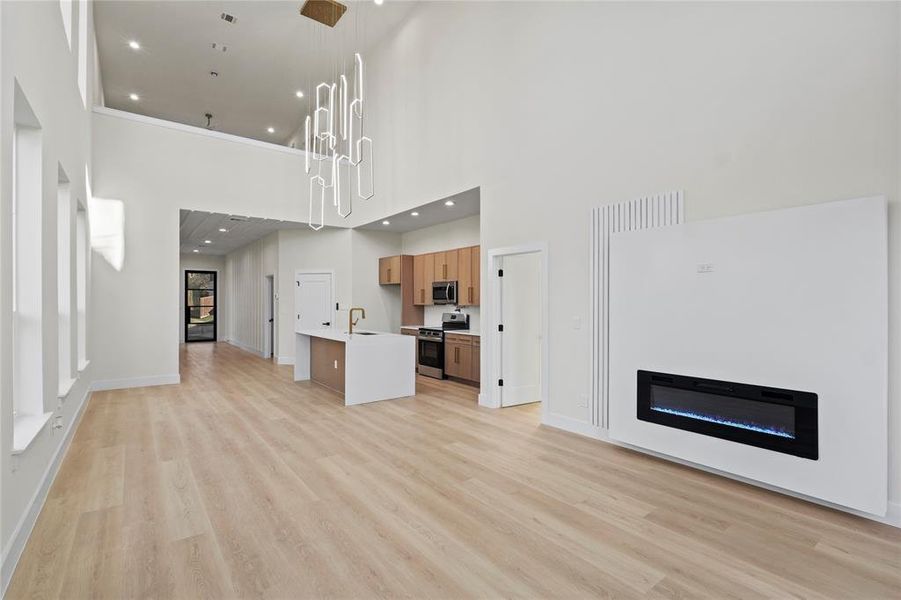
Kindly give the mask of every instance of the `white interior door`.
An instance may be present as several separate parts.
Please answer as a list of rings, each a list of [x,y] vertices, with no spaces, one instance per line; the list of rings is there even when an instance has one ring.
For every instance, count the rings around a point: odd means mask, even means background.
[[[503,276],[501,280],[501,322],[504,326],[501,336],[501,375],[504,385],[500,388],[501,406],[504,407],[541,401],[541,287],[540,254],[534,253],[504,256],[502,260]]]
[[[331,328],[334,324],[334,306],[332,278],[332,273],[297,273],[295,291],[295,330],[312,330],[326,328]]]
[[[274,291],[274,275],[268,275],[264,277],[265,285],[265,293],[264,302],[265,310],[263,327],[264,337],[264,358],[273,358],[275,355],[275,345],[274,318],[275,314]]]

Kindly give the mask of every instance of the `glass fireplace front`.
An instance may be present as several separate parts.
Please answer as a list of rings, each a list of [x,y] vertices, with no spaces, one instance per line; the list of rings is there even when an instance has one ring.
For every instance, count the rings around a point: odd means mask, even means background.
[[[814,393],[765,387],[754,385],[638,370],[637,414],[641,420],[815,460],[818,456],[817,406],[818,395]]]

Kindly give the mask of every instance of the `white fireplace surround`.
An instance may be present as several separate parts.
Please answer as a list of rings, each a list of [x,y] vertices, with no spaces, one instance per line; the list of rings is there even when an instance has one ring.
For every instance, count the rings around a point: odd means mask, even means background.
[[[887,504],[887,223],[885,198],[877,197],[810,205],[804,207],[614,234],[611,241],[610,364],[610,437],[628,444],[875,515],[885,515]],[[810,460],[638,420],[636,414],[636,373],[639,369],[813,392],[819,395],[819,460]]]

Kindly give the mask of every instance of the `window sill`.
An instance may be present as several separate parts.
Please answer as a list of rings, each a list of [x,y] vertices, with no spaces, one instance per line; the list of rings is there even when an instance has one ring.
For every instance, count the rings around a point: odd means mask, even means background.
[[[60,382],[59,386],[58,395],[58,399],[62,400],[66,398],[77,380],[75,379],[68,379]]]
[[[25,451],[50,419],[53,413],[49,412],[40,415],[28,415],[16,416],[13,425],[13,445],[12,454],[19,454]]]
[[[78,373],[80,374],[86,370],[90,364],[91,360],[86,360],[78,364]]]

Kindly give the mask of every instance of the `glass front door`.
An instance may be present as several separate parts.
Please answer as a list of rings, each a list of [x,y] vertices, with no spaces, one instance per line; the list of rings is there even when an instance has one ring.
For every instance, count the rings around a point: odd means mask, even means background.
[[[185,271],[185,342],[210,341],[216,341],[217,337],[216,312],[216,294],[217,274],[213,271]]]

